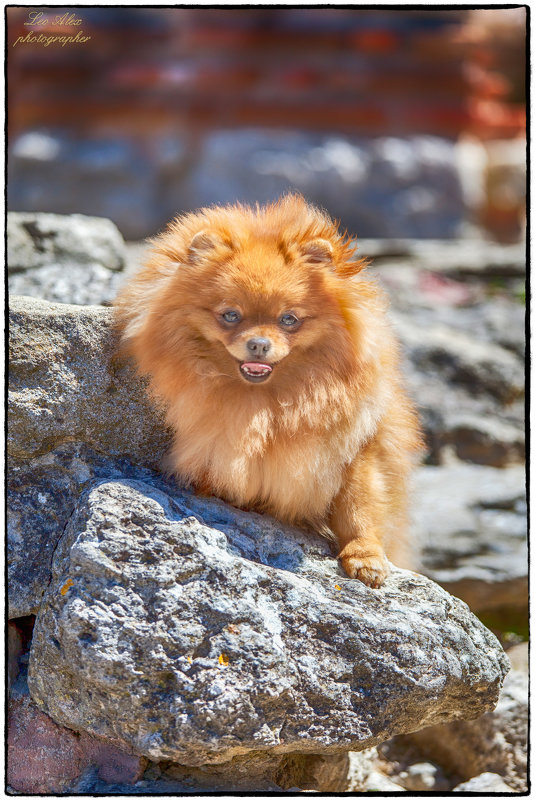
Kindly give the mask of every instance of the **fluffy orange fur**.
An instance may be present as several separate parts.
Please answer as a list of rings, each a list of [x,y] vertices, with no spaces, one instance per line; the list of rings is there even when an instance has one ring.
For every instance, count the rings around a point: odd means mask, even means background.
[[[153,395],[163,403],[175,438],[168,465],[181,481],[204,493],[212,493],[237,506],[268,512],[283,521],[312,526],[322,533],[333,533],[339,547],[339,557],[347,574],[373,587],[380,586],[389,572],[385,555],[398,564],[405,561],[407,480],[420,440],[417,418],[400,382],[398,348],[385,316],[386,303],[375,283],[361,276],[366,263],[356,258],[351,242],[328,216],[292,194],[264,207],[229,206],[208,208],[175,219],[155,241],[148,264],[129,282],[115,303],[124,346],[134,357],[141,373],[150,376]]]

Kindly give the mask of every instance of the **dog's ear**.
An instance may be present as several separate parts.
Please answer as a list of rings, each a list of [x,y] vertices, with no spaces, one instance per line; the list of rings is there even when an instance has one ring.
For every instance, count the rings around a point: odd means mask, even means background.
[[[332,245],[327,239],[317,238],[306,243],[301,246],[301,252],[304,257],[306,262],[312,264],[317,264],[332,265],[333,249]]]
[[[193,238],[188,249],[188,257],[190,262],[196,263],[211,252],[218,248],[224,247],[229,248],[229,243],[224,241],[218,233],[207,230],[200,230]]]

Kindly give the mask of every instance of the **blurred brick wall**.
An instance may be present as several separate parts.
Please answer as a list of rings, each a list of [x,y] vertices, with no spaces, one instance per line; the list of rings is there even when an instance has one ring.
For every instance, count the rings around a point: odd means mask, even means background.
[[[338,135],[354,146],[353,159],[377,161],[381,138],[395,138],[409,155],[393,159],[418,162],[420,175],[412,191],[436,195],[435,221],[426,234],[450,236],[454,222],[437,225],[440,218],[462,214],[461,205],[446,187],[438,161],[430,174],[415,138],[433,136],[456,151],[443,166],[461,178],[468,198],[469,220],[501,241],[515,241],[524,231],[526,88],[525,9],[428,9],[258,8],[253,9],[104,7],[48,8],[11,7],[7,9],[9,190],[9,208],[66,213],[73,211],[111,216],[129,236],[151,232],[171,213],[188,208],[188,203],[223,202],[226,195],[245,193],[246,174],[239,190],[230,185],[242,165],[257,198],[269,191],[244,159],[249,140],[240,136],[244,130],[268,132],[261,150],[279,130],[288,141],[280,144],[277,160],[282,170],[286,160],[318,182],[302,153],[314,151],[314,137]],[[381,189],[368,215],[386,214],[389,196],[407,189],[403,174],[390,186],[378,175],[364,177],[361,191]],[[313,200],[335,208],[347,174],[338,191],[310,193]],[[88,38],[85,42],[44,44],[35,39],[80,34]],[[196,163],[214,175],[208,191],[200,191]],[[354,219],[362,231],[373,231],[363,200],[363,212]],[[358,187],[354,185],[344,206],[358,208]],[[39,144],[39,132],[50,133],[52,141]],[[300,151],[293,135],[309,137]],[[418,236],[424,219],[406,234]],[[384,219],[376,219],[379,230],[388,230]],[[305,188],[296,180],[289,182],[302,192]],[[215,170],[226,160],[225,175]],[[58,151],[54,157],[40,151]]]
[[[516,136],[525,126],[523,61],[518,31],[505,24],[499,11],[425,10],[272,9],[236,10],[210,9],[75,8],[89,42],[69,45],[11,44],[31,31],[38,33],[76,33],[80,26],[54,26],[54,18],[72,9],[42,9],[50,24],[27,27],[29,8],[8,8],[8,102],[10,135],[35,127],[78,127],[87,132],[109,129],[127,134],[144,134],[177,126],[197,131],[213,128],[251,126],[333,131],[362,135],[405,135],[419,132],[454,138],[467,131],[486,139]]]

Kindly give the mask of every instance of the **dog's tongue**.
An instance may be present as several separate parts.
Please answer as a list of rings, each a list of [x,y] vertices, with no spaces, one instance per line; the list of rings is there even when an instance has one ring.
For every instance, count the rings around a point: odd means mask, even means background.
[[[269,364],[254,362],[246,362],[241,365],[247,372],[261,375],[266,374],[272,372],[272,368]]]

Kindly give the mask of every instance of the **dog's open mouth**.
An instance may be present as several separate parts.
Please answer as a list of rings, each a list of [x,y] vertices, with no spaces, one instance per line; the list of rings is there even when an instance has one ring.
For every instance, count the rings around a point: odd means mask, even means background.
[[[268,379],[272,372],[272,366],[266,363],[254,362],[245,362],[240,364],[240,371],[243,377],[249,382],[258,383],[262,382]]]

